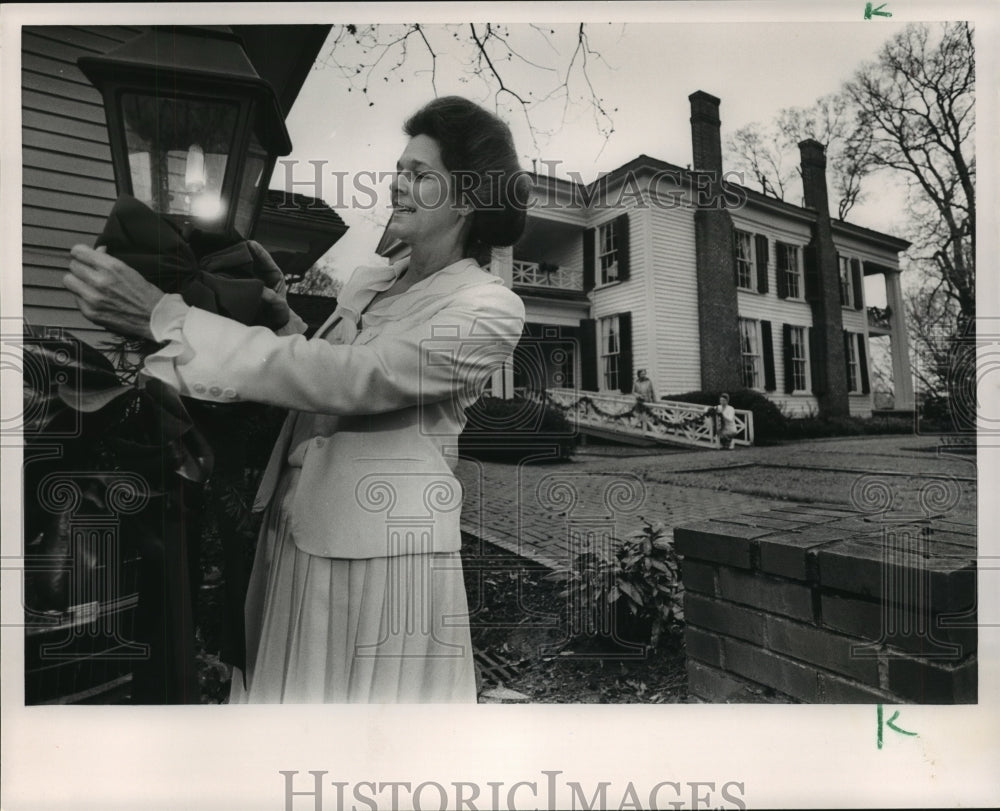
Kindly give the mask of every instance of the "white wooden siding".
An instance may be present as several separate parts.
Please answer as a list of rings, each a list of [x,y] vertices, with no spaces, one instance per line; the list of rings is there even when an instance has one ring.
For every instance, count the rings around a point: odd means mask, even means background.
[[[653,205],[649,211],[651,235],[653,290],[648,303],[654,313],[656,338],[651,357],[646,364],[659,396],[699,390],[701,386],[700,332],[695,241],[694,210],[688,206],[666,208]]]
[[[898,267],[898,259],[896,254],[888,250],[882,251],[855,239],[835,236],[834,241],[835,248],[840,256],[850,259],[857,259],[863,262],[874,262],[891,267]],[[862,284],[862,309],[857,310],[852,307],[842,307],[842,313],[844,328],[853,332],[868,333],[867,303],[864,299],[865,295],[864,284]]]
[[[781,220],[766,212],[744,209],[733,215],[735,227],[739,230],[766,236],[769,244],[767,269],[768,277],[768,293],[757,293],[756,244],[753,240],[752,290],[738,289],[738,308],[740,317],[771,322],[772,344],[776,388],[775,392],[763,392],[787,414],[804,415],[818,412],[817,398],[810,392],[791,394],[785,392],[785,365],[782,324],[809,328],[813,326],[812,307],[803,299],[780,299],[777,294],[777,255],[776,242],[797,245],[799,249],[800,271],[800,292],[804,292],[804,249],[811,236],[808,224]]]
[[[851,416],[860,417],[872,417],[873,405],[872,395],[854,394],[849,394],[849,412]]]
[[[95,327],[80,315],[69,293],[62,287],[61,278],[68,265],[68,249],[77,242],[92,244],[102,229],[116,196],[101,96],[76,67],[77,57],[104,53],[142,32],[140,28],[110,27],[32,26],[22,30],[23,304],[23,316],[29,324],[64,327],[93,345],[108,340],[110,334]]]
[[[568,184],[559,183],[549,186],[545,180],[539,180],[534,183],[528,198],[528,215],[536,218],[577,225],[583,228],[588,218],[588,212],[579,205],[580,192],[572,189]]]
[[[834,234],[834,246],[841,255],[859,259],[863,262],[874,262],[892,268],[899,268],[898,254],[887,248],[881,248],[848,235]],[[864,307],[860,310],[842,308],[844,328],[849,331],[863,334],[870,382],[872,377],[872,356],[869,339],[867,313],[867,301],[863,301]],[[850,413],[854,416],[866,417],[871,416],[873,408],[873,394],[850,393],[849,398]],[[862,284],[862,296],[866,295]]]
[[[596,287],[591,294],[591,317],[597,319],[623,312],[632,312],[633,369],[647,368],[659,396],[701,388],[700,349],[694,215],[688,190],[658,182],[659,198],[652,199],[641,178],[642,200],[637,206],[631,193],[625,197],[633,204],[629,212],[631,265],[629,281]],[[812,235],[809,222],[748,205],[732,214],[735,228],[768,237],[769,245],[767,294],[742,290],[737,293],[740,317],[770,321],[772,329],[776,391],[766,394],[788,414],[802,415],[818,413],[818,402],[811,393],[791,394],[784,393],[783,325],[813,328],[812,309],[804,299],[778,299],[776,273],[777,241],[799,246],[801,263]],[[607,206],[620,193],[621,182],[597,196],[591,210],[557,215],[546,211],[544,217],[564,222],[577,221],[582,213],[587,227],[596,228],[624,212],[622,208]],[[843,254],[896,267],[897,259],[894,253],[852,239],[837,237],[835,245]],[[558,264],[582,262],[582,243],[578,240],[554,242],[552,247]],[[867,335],[867,311],[843,308],[844,329]],[[851,414],[871,414],[871,395],[850,395]],[[803,292],[805,282],[803,265],[800,282]],[[756,262],[752,274],[756,288]],[[565,189],[560,189],[561,196],[568,199]],[[678,206],[676,197],[687,202]]]
[[[887,248],[882,248],[852,236],[834,233],[834,247],[839,253],[855,256],[863,260],[877,263],[892,268],[899,268],[898,254]]]
[[[648,328],[649,311],[647,304],[645,279],[643,273],[649,262],[646,250],[646,230],[648,226],[647,212],[640,208],[600,210],[591,225],[596,229],[626,212],[629,216],[629,278],[625,281],[604,285],[597,285],[592,292],[592,317],[597,319],[623,312],[632,312],[632,353],[633,375],[636,368],[650,367],[647,342],[645,338]],[[599,385],[603,387],[603,379],[599,372],[598,377]],[[600,271],[596,270],[595,279],[599,281]],[[598,344],[600,340],[600,330],[598,330]],[[630,390],[630,384],[622,387]],[[600,356],[600,344],[597,355]]]
[[[790,219],[786,219],[775,213],[746,206],[732,212],[732,217],[735,228],[755,233],[767,233],[771,239],[803,245],[808,243],[811,238],[811,229],[808,223]]]

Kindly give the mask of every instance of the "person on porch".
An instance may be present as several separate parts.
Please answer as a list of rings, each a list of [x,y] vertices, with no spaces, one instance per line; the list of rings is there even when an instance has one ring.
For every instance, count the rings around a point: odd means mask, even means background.
[[[656,398],[653,384],[647,373],[647,369],[637,369],[637,378],[634,383],[633,388],[633,395],[637,398],[637,402],[640,404],[647,402],[654,402]]]

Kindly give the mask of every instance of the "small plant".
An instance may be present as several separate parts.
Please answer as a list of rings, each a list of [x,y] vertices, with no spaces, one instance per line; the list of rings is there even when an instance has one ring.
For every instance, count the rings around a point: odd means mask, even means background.
[[[577,554],[569,571],[552,573],[549,578],[567,583],[560,596],[591,622],[573,626],[576,636],[614,629],[616,639],[632,639],[646,643],[655,650],[663,633],[677,630],[683,621],[682,592],[679,560],[672,541],[665,537],[665,529],[643,519],[644,528],[623,540],[612,539],[608,548],[597,545]]]
[[[655,527],[644,519],[644,528],[625,540],[615,553],[618,565],[613,586],[608,598],[610,602],[623,601],[632,616],[650,624],[650,647],[655,649],[664,630],[669,631],[680,625],[683,617],[680,563],[673,543],[665,537],[665,528],[661,525]]]

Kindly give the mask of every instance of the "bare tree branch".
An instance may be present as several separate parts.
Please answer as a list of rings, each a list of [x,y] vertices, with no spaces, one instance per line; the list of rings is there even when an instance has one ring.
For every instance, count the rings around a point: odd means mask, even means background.
[[[457,58],[468,75],[480,80],[498,112],[513,106],[526,121],[536,153],[540,150],[539,137],[554,134],[541,124],[543,104],[556,101],[562,105],[560,127],[566,124],[570,104],[579,103],[591,111],[595,126],[606,142],[614,131],[613,113],[595,88],[592,72],[596,62],[611,70],[600,53],[591,46],[587,27],[583,23],[574,28],[571,52],[554,40],[569,33],[564,29],[533,24],[520,29],[496,23],[430,26],[414,23],[398,25],[343,25],[336,27],[331,38],[332,45],[319,61],[320,66],[335,70],[348,84],[348,92],[360,91],[373,107],[379,83],[411,80],[405,70],[429,74],[433,95],[439,95],[438,74],[441,56]],[[532,70],[531,82],[524,81],[524,68]],[[411,40],[420,44],[419,52],[409,47]],[[429,67],[412,67],[429,59]]]
[[[965,319],[975,318],[975,207],[974,104],[975,58],[972,27],[966,23],[944,24],[937,41],[932,43],[928,26],[910,25],[884,46],[876,63],[863,67],[845,89],[873,136],[869,157],[872,167],[903,173],[910,181],[915,248],[929,252],[934,263],[925,265],[927,272],[941,276],[941,292],[959,306],[959,314]]]

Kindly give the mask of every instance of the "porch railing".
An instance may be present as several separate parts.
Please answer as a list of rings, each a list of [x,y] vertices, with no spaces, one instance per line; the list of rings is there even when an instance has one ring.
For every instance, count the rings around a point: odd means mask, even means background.
[[[583,274],[582,269],[514,259],[512,271],[512,280],[514,285],[542,287],[583,291]]]
[[[556,388],[551,388],[541,392],[528,393],[533,399],[542,400],[558,409],[579,428],[591,428],[610,433],[662,442],[700,446],[719,447],[717,421],[706,414],[707,406],[675,401],[638,402],[635,396]],[[751,411],[736,409],[735,416],[737,432],[733,443],[748,446],[754,444],[753,415]]]

